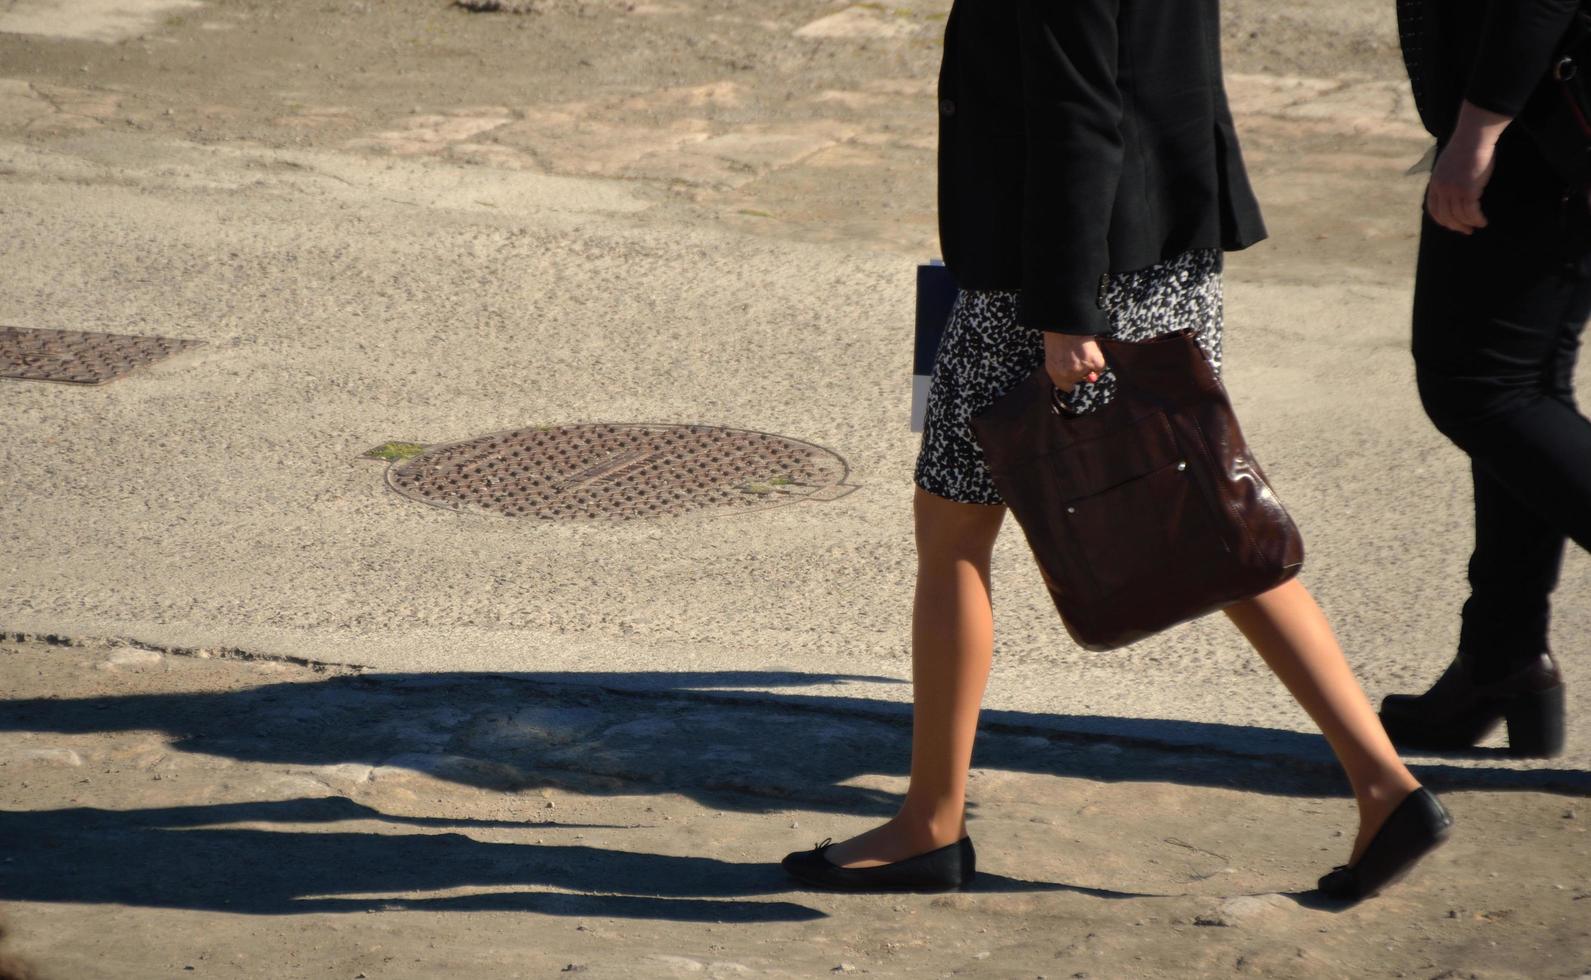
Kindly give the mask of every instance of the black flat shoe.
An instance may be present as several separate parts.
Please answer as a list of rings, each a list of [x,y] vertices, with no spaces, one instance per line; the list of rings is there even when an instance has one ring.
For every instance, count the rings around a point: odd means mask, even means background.
[[[1318,889],[1330,898],[1355,901],[1370,897],[1405,876],[1420,859],[1441,844],[1450,835],[1453,818],[1437,798],[1423,786],[1414,790],[1391,812],[1372,838],[1358,862],[1351,866],[1338,866],[1318,880]]]
[[[1473,663],[1461,651],[1432,687],[1422,695],[1393,694],[1384,698],[1379,714],[1388,735],[1398,747],[1449,750],[1470,748],[1506,719],[1510,755],[1526,757],[1548,757],[1560,754],[1564,747],[1564,687],[1561,673],[1551,655],[1545,652],[1513,672],[1488,683],[1478,680]]]
[[[937,891],[954,890],[966,887],[975,876],[975,853],[969,836],[954,843],[895,862],[869,867],[848,868],[836,865],[827,859],[823,852],[832,844],[832,838],[827,838],[810,850],[789,853],[781,862],[783,868],[793,877],[807,884],[821,887],[854,891]]]

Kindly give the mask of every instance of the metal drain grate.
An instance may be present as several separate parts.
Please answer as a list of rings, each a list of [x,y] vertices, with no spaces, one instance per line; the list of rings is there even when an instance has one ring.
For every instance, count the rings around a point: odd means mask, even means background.
[[[583,424],[520,429],[434,447],[388,468],[388,483],[400,494],[433,505],[515,517],[624,519],[683,515],[703,511],[743,512],[814,499],[835,499],[855,488],[842,483],[849,469],[842,458],[827,449],[795,439],[760,432],[699,425],[635,424]]]
[[[0,326],[0,377],[91,385],[102,384],[121,377],[138,368],[163,359],[186,349],[201,345],[203,341],[162,337]]]

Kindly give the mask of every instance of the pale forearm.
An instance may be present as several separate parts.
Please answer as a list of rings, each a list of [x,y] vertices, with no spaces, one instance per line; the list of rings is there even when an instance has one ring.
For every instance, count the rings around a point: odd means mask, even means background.
[[[1469,148],[1493,148],[1503,132],[1512,121],[1513,117],[1485,109],[1466,100],[1461,103],[1460,114],[1448,144]]]

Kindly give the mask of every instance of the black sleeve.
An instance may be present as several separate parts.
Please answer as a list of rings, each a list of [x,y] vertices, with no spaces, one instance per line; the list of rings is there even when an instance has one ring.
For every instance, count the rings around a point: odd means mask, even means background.
[[[1549,69],[1555,47],[1566,33],[1580,0],[1491,0],[1479,50],[1471,69],[1465,94],[1466,99],[1480,108],[1511,117],[1518,115],[1533,90]]]
[[[1108,319],[1097,304],[1099,281],[1109,268],[1108,232],[1123,158],[1123,142],[1119,128],[1122,110],[1117,78],[1119,0],[1018,0],[1026,151],[1022,240],[1023,274],[1016,322],[1042,330],[1075,334],[1101,334],[1109,331]]]

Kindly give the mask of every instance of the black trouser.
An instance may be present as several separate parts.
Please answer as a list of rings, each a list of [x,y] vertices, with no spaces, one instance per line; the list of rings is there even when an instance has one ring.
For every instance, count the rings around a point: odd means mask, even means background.
[[[1446,230],[1424,215],[1417,268],[1413,323],[1413,347],[1421,402],[1438,429],[1472,457],[1476,544],[1468,567],[1471,596],[1464,605],[1460,649],[1483,663],[1486,675],[1501,672],[1548,649],[1549,597],[1558,579],[1566,538],[1591,550],[1591,422],[1577,410],[1573,395],[1573,369],[1582,331],[1591,309],[1591,217],[1583,194],[1569,194],[1512,126],[1499,146],[1495,173],[1481,203],[1489,225],[1468,236]]]

